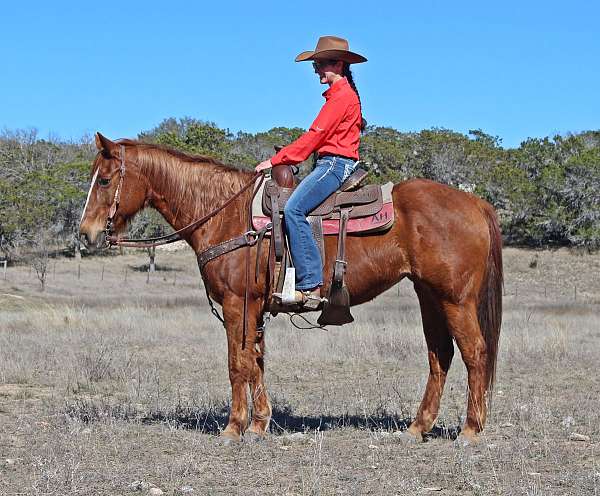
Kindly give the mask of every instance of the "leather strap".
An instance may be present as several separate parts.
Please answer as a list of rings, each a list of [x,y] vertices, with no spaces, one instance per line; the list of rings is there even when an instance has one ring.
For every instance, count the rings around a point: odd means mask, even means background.
[[[275,253],[276,260],[279,261],[281,260],[283,253],[283,228],[279,211],[278,199],[278,195],[275,193],[270,196],[271,202],[271,209],[273,232],[272,236],[273,238]]]
[[[262,249],[264,238],[267,232],[272,228],[272,224],[267,224],[264,228],[259,231],[257,241],[257,252],[255,266],[255,283],[258,283],[258,280],[261,268],[260,265]],[[269,280],[267,274],[267,280],[266,278],[267,284]]]
[[[345,249],[347,225],[349,214],[349,209],[345,209],[340,212],[340,222],[338,242],[336,261],[335,262],[332,286],[338,288],[342,287],[347,264],[345,260]]]
[[[124,145],[120,145],[120,166],[118,170],[111,174],[111,180],[114,175],[117,171],[119,174],[119,182],[115,191],[115,195],[112,203],[109,209],[105,226],[105,230],[108,234],[112,230],[114,218],[117,212],[119,207],[122,188],[125,175],[125,149]]]
[[[197,255],[197,259],[200,270],[202,271],[207,263],[225,254],[245,246],[253,246],[257,241],[260,234],[264,229],[258,232],[254,231],[249,231],[240,236],[225,241],[209,248],[201,252]]]

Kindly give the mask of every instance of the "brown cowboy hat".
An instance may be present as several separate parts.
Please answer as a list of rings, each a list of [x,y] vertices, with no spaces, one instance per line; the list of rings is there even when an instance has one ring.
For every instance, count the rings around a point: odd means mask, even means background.
[[[366,62],[366,58],[356,53],[350,51],[348,41],[342,38],[334,36],[321,36],[314,51],[305,51],[299,54],[295,59],[296,62],[322,59],[341,60],[350,64]]]

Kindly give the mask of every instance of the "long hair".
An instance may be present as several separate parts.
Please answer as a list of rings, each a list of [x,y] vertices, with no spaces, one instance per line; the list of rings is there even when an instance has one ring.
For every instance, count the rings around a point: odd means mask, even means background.
[[[358,99],[361,104],[361,131],[364,131],[367,125],[367,121],[362,115],[362,105],[360,97],[359,92],[354,81],[352,73],[350,68],[350,64],[344,61],[343,68],[343,75],[348,81],[351,87],[357,95]]]

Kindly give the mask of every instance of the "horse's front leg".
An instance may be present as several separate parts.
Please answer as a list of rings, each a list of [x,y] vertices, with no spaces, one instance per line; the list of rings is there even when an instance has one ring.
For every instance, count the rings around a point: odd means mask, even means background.
[[[257,340],[257,326],[259,319],[259,305],[255,302],[250,302],[247,314],[247,324],[245,342],[243,346],[243,335],[244,303],[243,298],[232,296],[224,299],[223,308],[227,334],[228,346],[228,358],[229,374],[232,391],[232,398],[231,409],[228,424],[222,435],[225,439],[233,441],[241,441],[241,437],[248,426],[248,411],[247,394],[249,385],[252,391],[253,405],[253,420],[248,432],[254,437],[263,437],[270,421],[271,409],[263,379],[264,367],[263,360],[264,344],[263,339]]]
[[[257,332],[257,326],[261,328],[264,323],[261,315],[252,314],[258,317],[252,320],[253,324],[250,338],[247,345],[252,348],[251,357],[252,367],[251,371],[250,386],[253,404],[252,415],[252,422],[246,434],[246,438],[251,439],[262,439],[266,434],[271,418],[272,410],[264,381],[264,363],[265,345],[263,332]]]

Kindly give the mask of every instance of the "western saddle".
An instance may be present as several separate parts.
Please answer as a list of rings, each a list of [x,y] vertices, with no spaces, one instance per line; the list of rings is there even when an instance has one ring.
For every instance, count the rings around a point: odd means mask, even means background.
[[[346,236],[349,222],[351,223],[351,232],[383,231],[393,224],[393,210],[390,199],[385,203],[381,185],[360,185],[367,175],[366,170],[358,169],[343,183],[341,187],[318,206],[309,214],[308,220],[320,251],[322,261],[325,265],[324,240],[325,234],[337,234],[338,240],[332,280],[328,294],[321,302],[317,301],[308,302],[301,306],[284,304],[286,296],[293,294],[295,283],[295,273],[293,269],[283,227],[283,210],[296,185],[296,180],[291,166],[281,165],[271,169],[271,178],[265,182],[262,195],[257,197],[254,209],[260,208],[263,212],[253,212],[253,220],[256,228],[257,220],[263,219],[271,224],[271,245],[269,263],[273,292],[270,302],[270,311],[274,315],[280,312],[299,312],[322,309],[322,313],[317,321],[319,325],[342,325],[354,321],[350,311],[350,296],[344,281],[347,264],[345,257]],[[328,229],[324,234],[323,223],[328,223]],[[337,223],[337,229],[331,229],[331,223]],[[385,206],[385,220],[380,219]],[[391,184],[388,189],[391,193]]]

